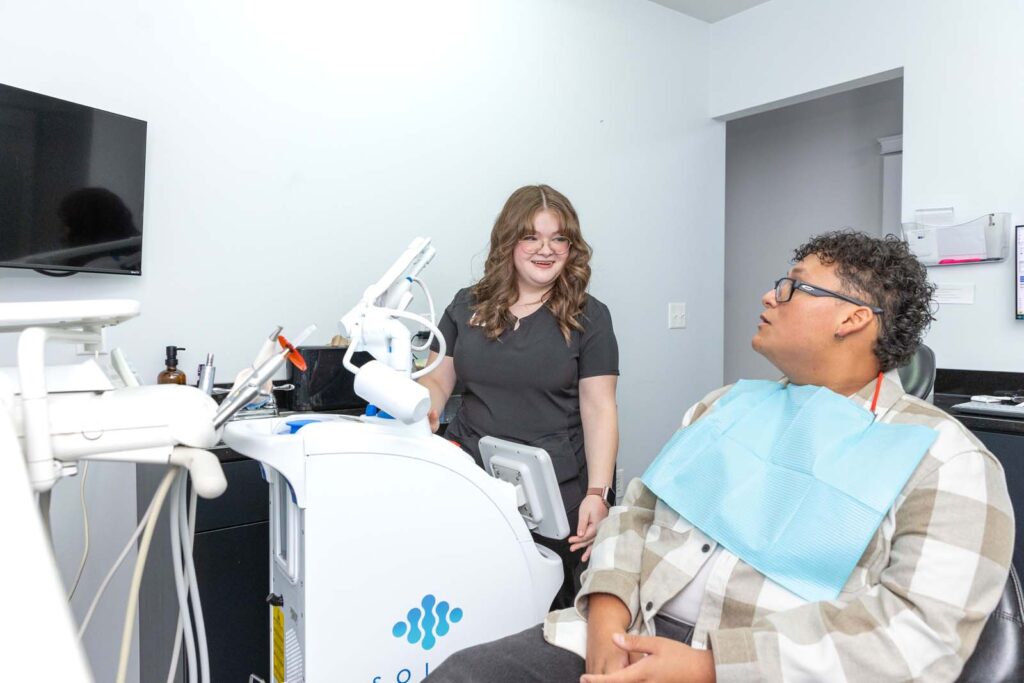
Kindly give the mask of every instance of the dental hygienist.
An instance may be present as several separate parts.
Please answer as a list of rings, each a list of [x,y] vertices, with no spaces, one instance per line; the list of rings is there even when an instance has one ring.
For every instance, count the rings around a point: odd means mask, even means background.
[[[607,306],[588,294],[591,249],[582,237],[577,213],[566,197],[547,185],[522,186],[510,196],[493,226],[483,278],[471,287],[458,291],[438,325],[447,342],[447,356],[436,370],[420,380],[431,391],[431,428],[438,430],[438,417],[458,381],[464,386],[461,406],[445,433],[482,464],[478,443],[481,437],[493,436],[543,448],[550,454],[569,521],[571,537],[561,542],[535,537],[561,555],[566,576],[553,605],[569,606],[576,592],[580,565],[588,559],[598,523],[608,515],[618,440],[616,390],[618,371],[618,348]],[[429,359],[436,359],[436,343]]]

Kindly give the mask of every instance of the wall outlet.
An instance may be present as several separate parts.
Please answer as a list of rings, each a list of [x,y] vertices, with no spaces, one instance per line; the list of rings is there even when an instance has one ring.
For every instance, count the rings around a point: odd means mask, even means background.
[[[686,327],[686,304],[681,302],[668,304],[668,329],[680,329]]]

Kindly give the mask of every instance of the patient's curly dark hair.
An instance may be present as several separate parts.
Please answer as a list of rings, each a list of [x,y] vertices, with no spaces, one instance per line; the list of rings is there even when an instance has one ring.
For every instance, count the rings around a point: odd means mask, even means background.
[[[815,236],[795,250],[793,261],[798,262],[813,253],[826,265],[833,265],[846,293],[856,296],[882,308],[884,312],[880,317],[879,336],[873,349],[883,372],[908,364],[922,341],[922,337],[933,320],[931,302],[935,286],[928,281],[926,269],[911,252],[906,242],[890,235],[881,238],[850,230],[841,230]]]

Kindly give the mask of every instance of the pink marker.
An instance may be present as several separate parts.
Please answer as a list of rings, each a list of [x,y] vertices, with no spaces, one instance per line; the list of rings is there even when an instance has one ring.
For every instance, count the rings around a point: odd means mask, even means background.
[[[979,262],[984,259],[977,257],[970,257],[972,258],[956,259],[943,259],[938,262],[940,265],[949,264],[957,264],[964,263]]]

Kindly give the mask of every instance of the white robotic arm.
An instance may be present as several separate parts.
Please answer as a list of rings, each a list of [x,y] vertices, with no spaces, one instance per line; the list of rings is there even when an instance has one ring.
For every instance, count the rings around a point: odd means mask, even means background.
[[[412,380],[431,372],[445,355],[445,342],[434,321],[405,311],[413,298],[411,290],[413,282],[423,283],[417,278],[436,253],[428,238],[416,238],[379,280],[366,289],[360,302],[341,319],[340,323],[351,340],[344,361],[345,367],[356,375],[354,386],[355,392],[369,402],[382,408],[391,415],[408,424],[424,421],[430,406],[429,391]],[[413,372],[411,334],[403,322],[403,318],[428,328],[440,342],[440,351],[434,363],[419,371]],[[358,369],[352,362],[354,352],[366,350],[377,359]]]

